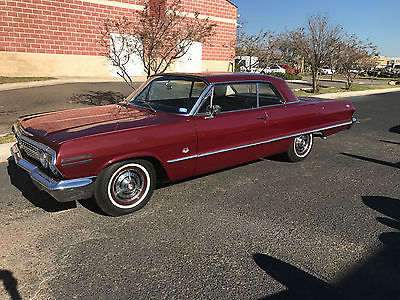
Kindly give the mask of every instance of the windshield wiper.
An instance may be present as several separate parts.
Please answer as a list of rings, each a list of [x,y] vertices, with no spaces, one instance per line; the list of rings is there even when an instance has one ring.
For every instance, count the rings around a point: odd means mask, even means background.
[[[137,100],[137,103],[145,105],[147,108],[153,112],[156,112],[156,110],[149,102],[142,100]]]

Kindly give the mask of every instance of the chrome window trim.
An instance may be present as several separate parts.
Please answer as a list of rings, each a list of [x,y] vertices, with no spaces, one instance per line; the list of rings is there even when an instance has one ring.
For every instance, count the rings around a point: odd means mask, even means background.
[[[259,94],[259,82],[257,82],[256,85],[256,92],[257,104],[257,108],[258,108],[260,107],[259,100],[260,99]]]
[[[297,101],[285,103],[275,104],[264,106],[258,107],[264,109],[265,109],[269,107],[282,106],[288,105],[291,104],[299,103],[300,101],[301,100],[297,100]]]
[[[272,82],[268,81],[256,80],[245,80],[241,81],[234,81],[220,82],[209,84],[200,96],[198,100],[193,107],[190,113],[185,116],[206,116],[208,115],[198,114],[197,113],[206,97],[209,89],[213,88],[217,85],[223,84],[227,84],[250,83],[256,83],[257,103],[257,107],[254,108],[237,110],[222,112],[219,114],[228,113],[242,111],[246,111],[251,110],[273,106],[290,104],[294,103],[298,103],[301,101],[299,100],[291,102],[287,102],[278,89],[274,86]],[[271,88],[277,95],[279,99],[282,103],[264,106],[259,105],[259,83],[265,83],[271,86]]]
[[[208,97],[209,90],[214,88],[214,86],[213,84],[209,84],[204,90],[201,94],[196,102],[189,113],[185,116],[192,116],[196,114],[198,110],[201,106],[202,102]]]
[[[208,85],[201,94],[189,113],[185,114],[167,113],[170,114],[184,117],[191,116],[195,116],[201,105],[203,101],[206,97],[209,90],[213,88],[215,85],[224,84],[250,83],[256,83],[256,86],[260,83],[266,83],[272,86],[274,91],[278,94],[283,102],[282,104],[288,104],[301,102],[299,100],[295,102],[287,102],[278,89],[274,86],[272,82],[268,81],[258,80],[240,80],[220,82],[213,83],[209,83],[201,77],[191,76],[186,76],[187,79],[197,79],[201,80],[206,83],[208,83]],[[141,90],[136,93],[130,100],[130,101],[139,95],[140,93],[147,85],[145,85],[141,86]],[[148,84],[158,77],[158,76],[162,77],[167,75],[161,74],[157,76],[153,75],[155,77],[151,81],[149,77],[147,84]],[[259,107],[259,101],[258,99],[257,108],[251,108],[254,109],[265,107],[270,107],[266,106]],[[130,105],[128,101],[125,99],[124,103]],[[259,91],[257,87],[257,97],[259,97]],[[231,112],[243,111],[244,110],[228,111]],[[179,77],[179,75],[174,74],[175,77]],[[137,106],[145,109],[146,107]],[[198,116],[204,116],[203,114]],[[130,97],[128,95],[127,99]],[[276,105],[281,105],[280,103]],[[225,111],[221,113],[226,113]],[[248,110],[250,109],[245,109]]]
[[[288,135],[262,141],[254,143],[228,148],[223,149],[215,151],[198,154],[180,158],[176,159],[169,160],[166,162],[170,163],[173,163],[190,159],[195,158],[199,158],[203,157],[217,154],[230,151],[246,148],[263,144],[294,137],[304,134],[308,134],[317,132],[334,128],[353,124],[354,122],[352,119],[351,121],[333,125],[316,129],[305,131],[300,132]]]

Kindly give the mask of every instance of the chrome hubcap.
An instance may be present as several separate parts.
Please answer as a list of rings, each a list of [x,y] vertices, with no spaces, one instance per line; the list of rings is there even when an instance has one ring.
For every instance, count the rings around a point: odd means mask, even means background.
[[[311,141],[311,136],[309,135],[301,135],[295,139],[295,150],[298,155],[304,155],[309,150]]]
[[[127,168],[120,170],[113,178],[111,185],[111,194],[114,200],[118,203],[122,205],[127,205],[131,204],[136,201],[141,197],[147,186],[147,182],[146,177],[142,170],[138,168],[134,167],[127,167]]]

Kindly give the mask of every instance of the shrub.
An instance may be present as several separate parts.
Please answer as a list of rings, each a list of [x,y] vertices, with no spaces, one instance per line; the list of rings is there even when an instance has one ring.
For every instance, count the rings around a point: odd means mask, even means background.
[[[270,73],[266,75],[270,75],[272,76],[281,78],[285,80],[300,80],[303,78],[299,75],[290,73]]]

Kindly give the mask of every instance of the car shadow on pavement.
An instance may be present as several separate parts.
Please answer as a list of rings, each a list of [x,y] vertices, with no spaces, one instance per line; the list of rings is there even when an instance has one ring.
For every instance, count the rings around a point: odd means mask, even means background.
[[[396,199],[382,196],[362,196],[363,204],[386,216],[375,218],[378,222],[397,231],[391,232],[383,232],[377,237],[383,245],[371,256],[356,265],[335,284],[331,284],[288,263],[268,255],[257,253],[253,255],[254,262],[270,276],[285,286],[287,289],[278,293],[264,297],[263,299],[398,299],[400,292],[400,231],[400,199]]]
[[[372,158],[370,158],[358,155],[351,154],[345,153],[339,153],[341,154],[345,156],[346,156],[370,162],[395,168],[400,168],[400,162],[396,163],[393,163],[376,159]]]
[[[83,207],[92,212],[99,215],[105,216],[109,216],[101,210],[94,200],[95,199],[89,198],[87,199],[78,200],[78,201]]]
[[[0,270],[0,281],[3,281],[3,284],[5,289],[9,295],[11,300],[18,300],[22,299],[18,291],[17,287],[18,283],[17,279],[13,276],[13,273],[7,270]]]
[[[7,171],[10,178],[11,184],[21,191],[23,196],[34,205],[48,212],[56,212],[70,209],[78,207],[75,201],[62,203],[58,202],[52,197],[48,193],[41,191],[35,186],[27,172],[22,169],[16,165],[13,159],[9,159],[8,162]]]
[[[378,140],[381,142],[392,144],[396,145],[400,145],[400,142],[396,142],[384,140]]]
[[[395,126],[389,129],[389,132],[400,134],[400,125],[396,125],[398,126]]]

